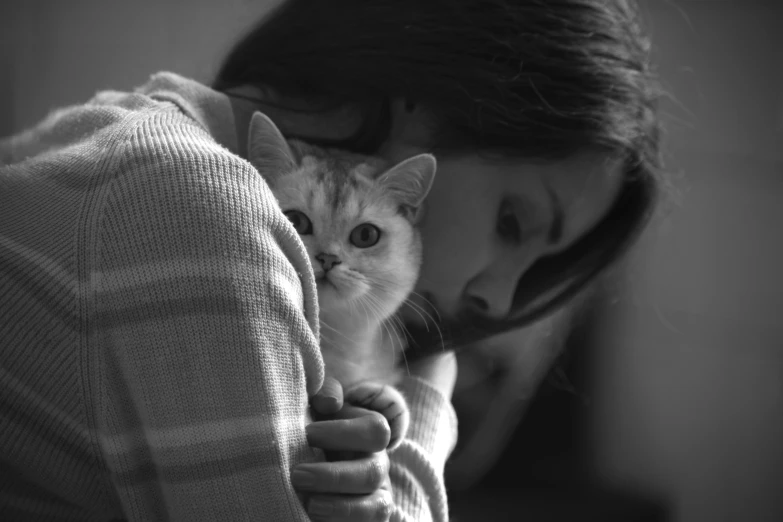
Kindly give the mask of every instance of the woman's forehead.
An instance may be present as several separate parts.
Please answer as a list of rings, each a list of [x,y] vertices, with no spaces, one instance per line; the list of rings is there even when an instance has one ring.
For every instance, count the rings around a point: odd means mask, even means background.
[[[439,164],[450,169],[455,167],[475,171],[480,177],[489,176],[510,185],[524,185],[527,181],[538,177],[545,178],[556,184],[581,184],[589,178],[599,178],[598,182],[607,186],[614,184],[613,178],[622,177],[623,158],[608,153],[597,152],[581,152],[562,159],[544,160],[521,158],[494,158],[476,154],[447,155],[439,156]]]
[[[509,196],[521,198],[528,201],[542,212],[562,214],[562,237],[566,243],[594,227],[609,210],[619,194],[623,179],[624,172],[622,159],[605,153],[584,152],[562,160],[550,161],[534,161],[523,159],[511,159],[498,160],[475,155],[466,155],[444,158],[439,164],[438,176],[442,188],[449,192],[464,192],[464,196],[481,200],[493,205],[497,199]]]

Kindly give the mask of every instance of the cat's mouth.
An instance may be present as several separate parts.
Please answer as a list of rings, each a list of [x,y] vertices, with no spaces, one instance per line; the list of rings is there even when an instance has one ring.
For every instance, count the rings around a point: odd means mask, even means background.
[[[317,290],[322,297],[329,296],[329,300],[336,300],[340,302],[352,301],[365,293],[366,289],[361,280],[357,278],[357,274],[351,271],[332,271],[314,273]]]
[[[323,272],[316,275],[315,279],[318,292],[323,294],[323,292],[336,294],[338,296],[342,297],[345,289],[345,285],[343,281],[341,281],[339,277],[333,275],[333,272]]]
[[[316,272],[314,275],[316,284],[320,290],[323,286],[329,286],[336,289],[335,283],[331,279],[326,272],[319,272],[321,273]]]

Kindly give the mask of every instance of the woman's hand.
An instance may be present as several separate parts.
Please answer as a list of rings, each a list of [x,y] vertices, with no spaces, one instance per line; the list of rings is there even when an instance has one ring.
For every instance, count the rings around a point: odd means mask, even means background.
[[[310,446],[322,448],[327,454],[327,462],[301,464],[295,467],[292,476],[293,486],[301,492],[309,494],[306,507],[311,519],[319,521],[387,521],[392,514],[393,504],[389,476],[389,461],[386,450],[391,435],[388,423],[381,414],[361,408],[343,404],[342,386],[335,380],[327,377],[322,388],[311,402],[316,420],[305,428]]]
[[[311,519],[319,521],[388,521],[394,509],[389,475],[389,460],[386,451],[392,433],[385,417],[379,413],[343,403],[343,388],[334,378],[326,377],[322,388],[311,401],[315,419],[306,429],[308,444],[325,450],[327,462],[301,464],[295,467],[292,476],[293,487],[309,496],[306,507]],[[410,375],[418,377],[440,392],[448,401],[452,397],[457,375],[457,361],[452,351],[422,359],[409,367]]]

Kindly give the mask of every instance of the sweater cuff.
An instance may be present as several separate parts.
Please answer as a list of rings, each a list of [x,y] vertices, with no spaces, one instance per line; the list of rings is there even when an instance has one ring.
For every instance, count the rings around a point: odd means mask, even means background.
[[[397,386],[406,399],[410,410],[410,425],[405,439],[418,444],[428,457],[435,471],[442,476],[447,460],[456,445],[457,439],[457,417],[451,402],[442,394],[422,379],[414,376],[406,376]]]

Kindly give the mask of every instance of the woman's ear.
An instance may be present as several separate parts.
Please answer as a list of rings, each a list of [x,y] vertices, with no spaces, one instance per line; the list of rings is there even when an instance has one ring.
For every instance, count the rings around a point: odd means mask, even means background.
[[[259,172],[272,187],[280,177],[289,173],[296,168],[296,160],[290,147],[281,132],[268,116],[260,112],[255,112],[251,119],[248,140],[248,160]]]
[[[431,154],[424,153],[409,158],[392,167],[377,177],[377,181],[399,204],[412,210],[416,214],[431,188],[436,173],[437,165],[435,157]]]

